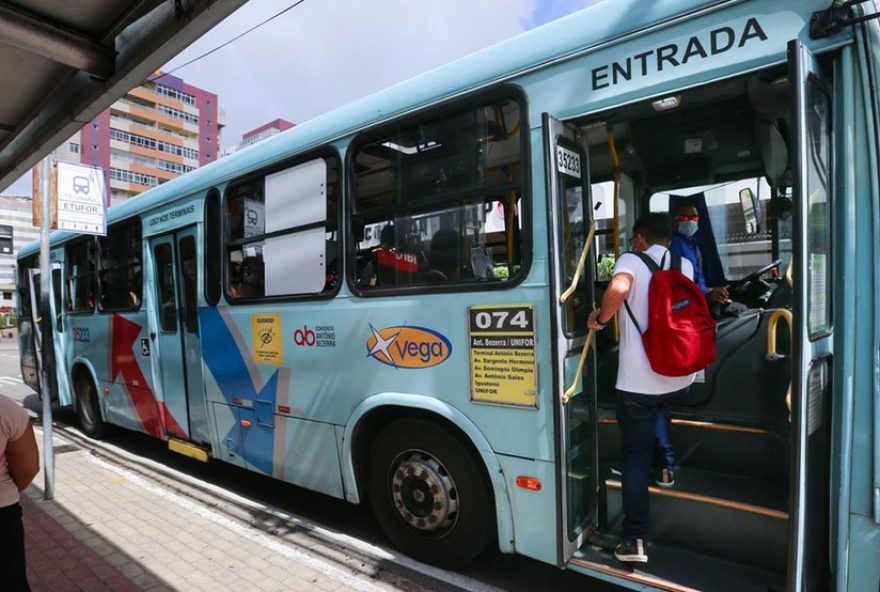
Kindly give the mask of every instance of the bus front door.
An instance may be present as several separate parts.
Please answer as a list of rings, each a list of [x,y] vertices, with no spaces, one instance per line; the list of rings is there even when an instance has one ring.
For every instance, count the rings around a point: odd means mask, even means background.
[[[203,284],[198,281],[199,244],[196,227],[192,226],[150,240],[150,250],[154,271],[154,284],[152,292],[154,317],[151,321],[152,359],[162,400],[165,406],[164,420],[166,435],[206,443],[210,441],[207,426],[207,411],[204,393],[198,320],[199,286]]]
[[[594,300],[595,268],[592,257],[581,257],[590,235],[591,207],[587,154],[576,141],[574,129],[546,114],[544,118],[545,148],[548,200],[551,211],[552,252],[557,253],[553,282],[554,317],[556,365],[555,372],[558,395],[557,405],[558,486],[562,522],[560,529],[559,562],[564,563],[593,534],[598,514],[598,453],[596,443],[598,438],[595,356],[588,351],[586,359],[582,360],[586,341],[586,320]],[[586,262],[578,274],[578,261]]]
[[[828,589],[830,585],[829,532],[831,404],[830,396],[832,352],[832,224],[831,207],[833,195],[832,96],[821,66],[800,40],[792,40],[788,46],[790,75],[793,80],[794,197],[793,300],[793,375],[790,405],[792,424],[792,471],[789,550],[788,589],[792,591]]]

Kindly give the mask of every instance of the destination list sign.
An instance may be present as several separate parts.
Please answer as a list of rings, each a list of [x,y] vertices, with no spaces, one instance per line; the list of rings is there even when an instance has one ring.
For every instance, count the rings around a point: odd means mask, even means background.
[[[536,365],[534,323],[534,311],[531,305],[503,305],[501,306],[473,307],[469,309],[469,326],[471,385],[471,397],[473,401],[535,407],[537,403]]]

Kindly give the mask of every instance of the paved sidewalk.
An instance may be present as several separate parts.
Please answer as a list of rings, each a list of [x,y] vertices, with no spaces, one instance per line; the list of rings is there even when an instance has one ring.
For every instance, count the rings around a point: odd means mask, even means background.
[[[287,523],[265,525],[266,517],[243,505],[228,505],[195,486],[192,493],[163,482],[161,475],[153,479],[148,470],[118,463],[82,446],[55,431],[55,501],[42,501],[43,474],[39,475],[23,497],[29,579],[34,592],[175,591],[339,591],[382,592],[392,590],[441,590],[449,587],[432,583],[395,569],[382,559],[371,559],[315,536],[315,529],[292,520]],[[37,426],[37,439],[42,447],[42,430]]]

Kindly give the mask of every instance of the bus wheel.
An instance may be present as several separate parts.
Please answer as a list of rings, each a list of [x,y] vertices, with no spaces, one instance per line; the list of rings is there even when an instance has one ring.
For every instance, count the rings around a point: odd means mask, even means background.
[[[381,432],[371,447],[369,471],[369,497],[374,513],[384,532],[395,546],[416,559],[445,568],[460,567],[477,557],[493,539],[494,511],[488,485],[480,468],[468,448],[447,431],[432,422],[412,419],[395,422]]]
[[[90,437],[97,439],[101,438],[104,432],[105,425],[102,419],[101,414],[97,391],[91,378],[81,374],[76,384],[76,397],[77,395],[76,407],[78,422],[83,432]]]

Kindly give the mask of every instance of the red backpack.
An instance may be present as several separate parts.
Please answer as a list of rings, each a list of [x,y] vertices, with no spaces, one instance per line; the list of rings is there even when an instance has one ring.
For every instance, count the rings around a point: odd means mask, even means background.
[[[639,326],[626,300],[624,303],[632,321],[641,335],[647,357],[654,372],[666,376],[685,376],[705,368],[716,359],[715,341],[716,325],[712,318],[704,295],[696,283],[681,272],[681,256],[672,253],[670,269],[662,269],[665,262],[665,253],[659,266],[647,253],[635,253],[648,267],[652,274],[648,294],[648,325],[645,331]]]

